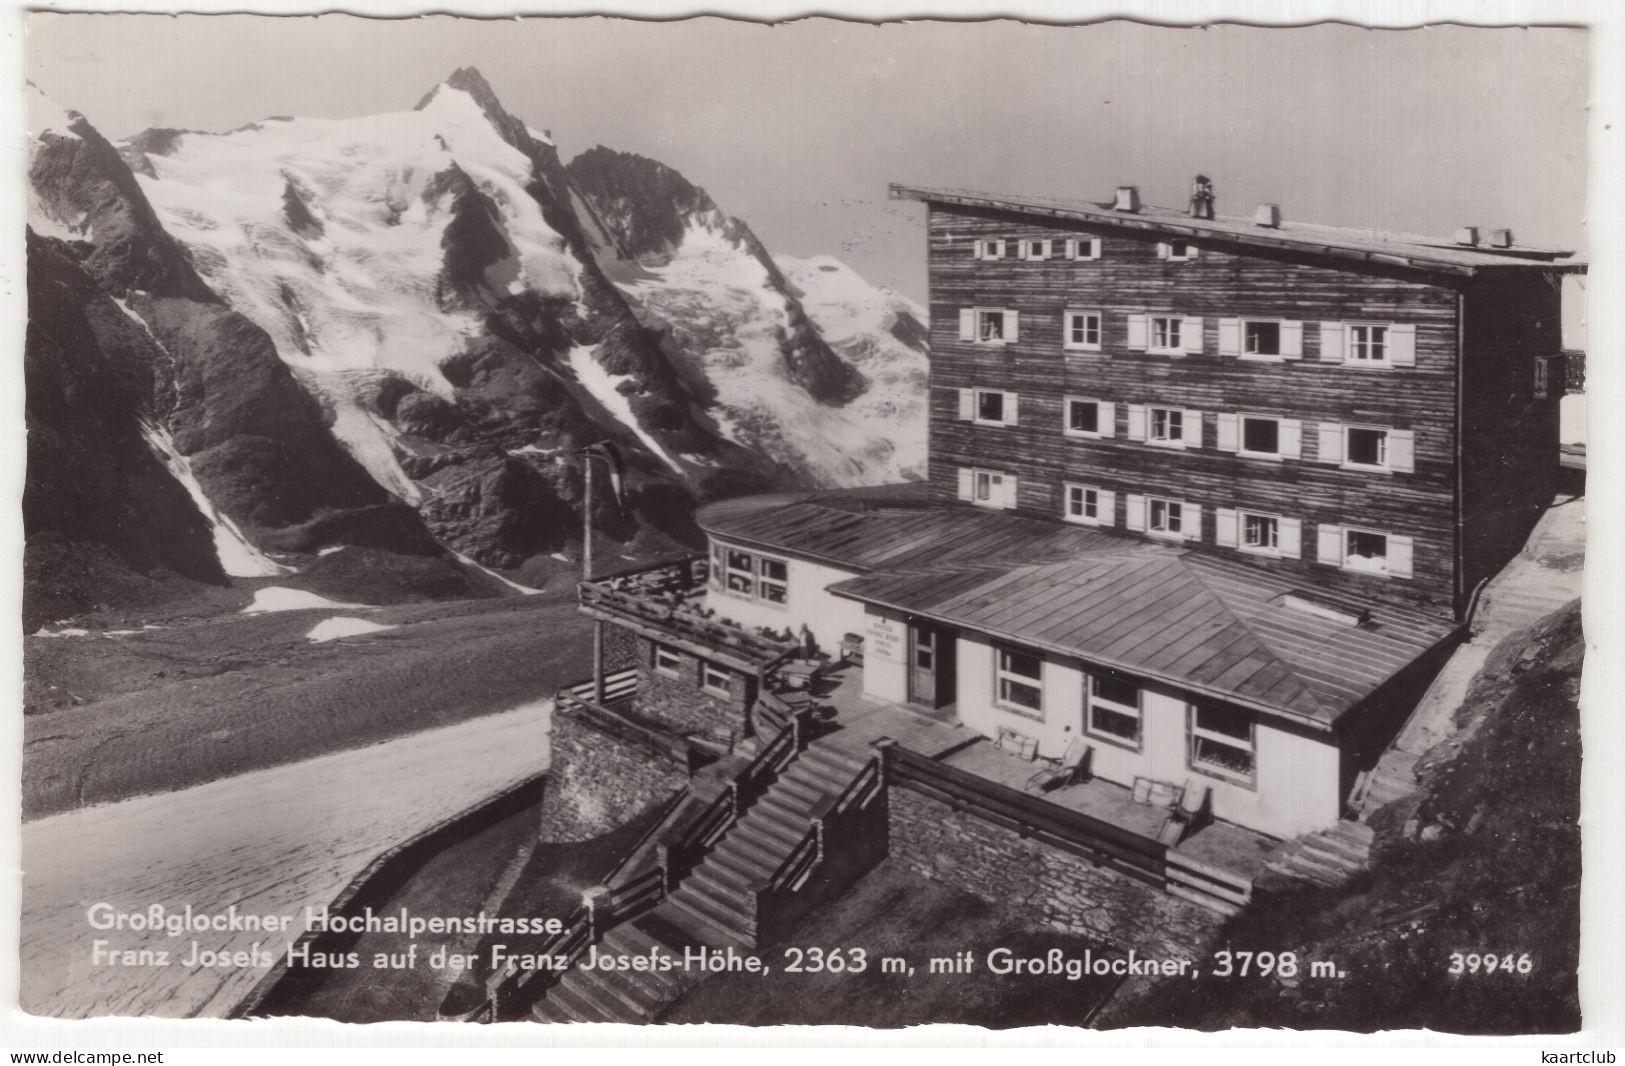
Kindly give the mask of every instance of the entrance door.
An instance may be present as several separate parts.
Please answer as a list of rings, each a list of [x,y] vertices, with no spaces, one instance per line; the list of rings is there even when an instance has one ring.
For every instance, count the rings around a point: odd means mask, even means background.
[[[923,622],[911,622],[909,628],[909,701],[932,709],[954,701],[953,638],[951,633]]]

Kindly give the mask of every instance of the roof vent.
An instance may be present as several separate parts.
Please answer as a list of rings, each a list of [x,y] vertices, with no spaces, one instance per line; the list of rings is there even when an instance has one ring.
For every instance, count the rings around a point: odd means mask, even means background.
[[[1255,210],[1254,221],[1255,225],[1270,228],[1279,228],[1281,221],[1281,214],[1279,205],[1271,203],[1260,203]]]
[[[1489,233],[1489,244],[1494,247],[1503,248],[1511,248],[1514,244],[1513,232],[1509,229],[1492,229]]]
[[[1472,247],[1479,245],[1479,231],[1477,227],[1465,226],[1457,229],[1453,236],[1454,242],[1460,245]]]
[[[1131,185],[1116,186],[1114,209],[1120,211],[1134,213],[1140,209],[1138,187]]]

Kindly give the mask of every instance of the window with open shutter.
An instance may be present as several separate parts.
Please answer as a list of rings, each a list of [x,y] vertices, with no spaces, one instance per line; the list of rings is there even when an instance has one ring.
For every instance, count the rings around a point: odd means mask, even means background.
[[[1235,453],[1239,450],[1238,418],[1237,414],[1230,412],[1220,412],[1217,416],[1217,446],[1220,451]]]
[[[1216,513],[1216,530],[1215,543],[1221,547],[1229,547],[1233,548],[1238,546],[1238,510],[1226,508],[1217,508]]]
[[[1202,508],[1198,506],[1189,504],[1182,504],[1182,537],[1187,541],[1200,541],[1202,537]]]
[[[1183,413],[1182,438],[1185,447],[1194,449],[1203,447],[1203,416],[1202,411],[1195,409],[1186,409]]]
[[[1242,324],[1240,318],[1220,318],[1218,328],[1218,354],[1222,356],[1239,356],[1241,352],[1241,346]]]
[[[975,390],[961,387],[958,391],[958,421],[973,421],[976,416]]]
[[[1303,355],[1303,323],[1299,321],[1282,321],[1281,326],[1281,356],[1286,359],[1301,359]]]
[[[1136,404],[1126,404],[1127,416],[1126,439],[1133,441],[1145,441],[1147,437],[1147,415],[1145,406]]]
[[[1389,535],[1388,543],[1387,572],[1395,577],[1409,578],[1413,577],[1414,541],[1410,536]]]
[[[1008,509],[1015,509],[1018,505],[1018,478],[1013,475],[1006,475],[1003,480],[1003,508]]]
[[[1115,525],[1115,492],[1108,490],[1098,490],[1099,504],[1100,524],[1107,526]]]
[[[1301,557],[1302,521],[1296,518],[1284,517],[1280,519],[1279,532],[1279,546],[1280,554],[1284,557],[1296,559]]]
[[[1283,419],[1280,423],[1280,453],[1283,459],[1297,460],[1301,458],[1302,444],[1302,421],[1297,419]]]
[[[976,311],[972,309],[962,309],[959,313],[959,339],[965,341],[974,341],[976,337]]]
[[[974,493],[974,471],[970,468],[958,468],[958,499],[966,501],[972,500]]]
[[[1004,392],[1005,424],[1009,426],[1018,426],[1018,394],[1014,392]]]
[[[1204,339],[1203,332],[1204,320],[1200,317],[1185,317],[1183,321],[1180,333],[1180,343],[1179,347],[1182,352],[1190,354],[1202,354],[1204,350]]]
[[[1101,401],[1098,405],[1098,430],[1100,437],[1109,438],[1115,436],[1115,418],[1116,404]]]
[[[1018,340],[1019,332],[1019,312],[1012,310],[1005,312],[1006,330],[1006,339],[1010,342],[1014,343]]]

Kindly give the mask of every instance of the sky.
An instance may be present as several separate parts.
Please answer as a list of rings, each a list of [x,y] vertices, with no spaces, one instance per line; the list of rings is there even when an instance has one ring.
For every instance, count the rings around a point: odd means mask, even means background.
[[[565,160],[597,144],[658,158],[708,190],[725,211],[744,219],[775,253],[837,255],[874,282],[925,298],[923,204],[887,200],[889,182],[1105,200],[1117,184],[1138,184],[1147,202],[1181,207],[1195,172],[1214,180],[1220,213],[1248,215],[1260,201],[1280,203],[1286,218],[1447,236],[1459,226],[1511,227],[1521,241],[1584,250],[1588,45],[1584,29],[1439,27],[1376,31],[1352,26],[1169,28],[1122,21],[1067,27],[999,21],[869,25],[821,18],[770,27],[717,17],[655,23],[612,18],[500,19],[34,14],[25,44],[27,76],[58,102],[80,111],[113,140],[155,125],[219,132],[272,114],[341,117],[407,109],[459,65],[478,66],[510,112],[553,135]]]

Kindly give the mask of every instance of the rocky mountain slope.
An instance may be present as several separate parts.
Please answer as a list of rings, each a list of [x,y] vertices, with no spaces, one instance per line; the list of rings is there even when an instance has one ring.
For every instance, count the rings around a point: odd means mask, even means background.
[[[316,553],[339,544],[455,570],[458,557],[534,586],[569,568],[580,537],[581,447],[606,438],[619,443],[629,463],[627,507],[595,500],[597,525],[631,558],[695,540],[690,512],[704,498],[787,487],[892,481],[918,468],[910,421],[924,416],[901,392],[924,383],[919,309],[903,304],[855,329],[852,293],[811,306],[743,223],[726,217],[702,190],[656,162],[597,148],[565,167],[552,140],[506,110],[477,70],[460,69],[409,111],[349,119],[269,118],[223,134],[151,129],[114,148],[82,117],[33,94],[30,226],[41,289],[30,339],[30,424],[57,431],[56,448],[36,439],[29,543],[46,544],[46,533],[107,545],[133,571],[159,567],[212,580],[335,565]],[[116,501],[118,493],[80,470],[131,452],[164,485],[125,521],[73,523],[51,502],[68,486]],[[119,389],[96,398],[117,416],[81,433],[85,352],[98,353]],[[63,335],[88,327],[98,342],[62,359]],[[137,547],[162,540],[181,560]],[[875,295],[851,274],[859,304]],[[156,535],[180,523],[189,537]]]

